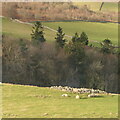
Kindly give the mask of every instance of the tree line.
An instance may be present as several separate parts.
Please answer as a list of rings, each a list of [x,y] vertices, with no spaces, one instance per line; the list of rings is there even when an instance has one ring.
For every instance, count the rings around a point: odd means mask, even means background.
[[[58,85],[74,87],[84,87],[104,90],[108,92],[118,92],[118,54],[114,53],[114,48],[111,41],[109,39],[105,39],[102,43],[100,48],[96,48],[89,44],[89,40],[87,34],[83,31],[80,36],[77,32],[72,38],[70,42],[64,38],[65,34],[60,26],[57,31],[54,43],[50,43],[46,42],[44,35],[44,28],[40,22],[36,22],[33,27],[31,35],[31,41],[23,39],[19,39],[17,40],[11,37],[5,36],[3,34],[3,82],[20,84],[24,84],[42,86],[47,86]]]

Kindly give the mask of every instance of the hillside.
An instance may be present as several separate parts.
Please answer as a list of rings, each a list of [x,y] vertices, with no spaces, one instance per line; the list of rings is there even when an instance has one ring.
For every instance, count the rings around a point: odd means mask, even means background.
[[[99,9],[101,5],[102,2],[76,2],[73,4],[79,7],[83,7],[81,6],[87,5],[88,8],[93,11],[99,11]],[[116,2],[104,2],[104,4],[101,11],[104,12],[118,12],[118,3]]]
[[[106,38],[112,39],[111,40],[114,44],[118,44],[118,24],[112,23],[104,23],[88,22],[50,22],[52,23],[48,22],[50,23],[43,23],[43,25],[45,25],[54,29],[57,29],[59,25],[60,26],[61,26],[66,34],[69,35],[73,36],[75,32],[78,32],[79,34],[84,31],[85,32],[86,32],[88,36],[90,41],[96,41],[100,42],[104,40]]]
[[[107,38],[111,39],[112,43],[117,45],[118,43],[118,24],[112,23],[98,23],[88,22],[84,22],[80,21],[82,22],[42,22],[43,25],[47,26],[56,30],[57,30],[58,26],[61,26],[66,34],[70,36],[73,36],[75,32],[81,33],[82,31],[86,32],[91,42],[96,41],[100,42]],[[25,38],[30,40],[30,36],[32,28],[32,26],[16,22],[6,18],[2,18],[3,27],[2,30],[3,34],[10,35],[11,35],[17,38]],[[48,42],[49,41],[54,41],[55,35],[56,34],[55,32],[50,30],[46,28],[45,29],[45,36]],[[70,40],[69,36],[68,38],[67,36],[66,39]],[[94,43],[95,45],[96,43],[96,42]]]
[[[91,2],[92,3],[82,2],[78,2],[74,3],[70,2],[53,2],[55,3],[49,2],[30,2],[22,3],[24,2],[16,3],[7,3],[7,2],[2,4],[2,15],[5,16],[19,19],[23,21],[31,21],[40,20],[44,21],[55,20],[86,20],[103,21],[118,21],[118,15],[117,10],[118,8],[117,3],[105,3],[103,6],[102,11],[97,10],[100,8],[101,3]]]
[[[32,27],[31,25],[30,25],[19,23],[11,20],[7,18],[2,18],[2,27],[3,25],[2,30],[3,34],[15,36],[13,37],[18,38],[24,38],[30,40],[31,38],[30,33],[31,35]],[[48,41],[53,41],[53,36],[55,36],[55,33],[49,30],[45,29],[45,36],[47,40],[48,38]]]
[[[61,118],[114,118],[118,119],[118,95],[119,97],[118,84],[119,73],[118,66],[118,58],[120,54],[118,43],[118,26],[119,28],[118,20],[117,3],[105,3],[101,11],[98,10],[101,4],[96,2],[92,3],[83,2],[79,3],[69,2],[56,2],[52,3],[48,2],[3,2],[2,13],[0,17],[1,29],[0,33],[2,37],[0,48],[2,51],[0,53],[2,60],[2,83],[0,84],[0,88],[3,92],[2,97],[2,111],[0,115],[3,119],[10,118]]]
[[[118,115],[118,96],[114,95],[103,95],[102,97],[94,98],[88,98],[84,97],[87,95],[83,94],[80,94],[80,96],[85,96],[81,99],[75,99],[75,96],[78,94],[69,93],[67,94],[71,97],[62,97],[61,95],[65,93],[67,92],[65,92],[51,89],[43,87],[26,86],[18,85],[7,84],[3,84],[2,86],[3,96],[3,118],[89,118],[116,118]]]

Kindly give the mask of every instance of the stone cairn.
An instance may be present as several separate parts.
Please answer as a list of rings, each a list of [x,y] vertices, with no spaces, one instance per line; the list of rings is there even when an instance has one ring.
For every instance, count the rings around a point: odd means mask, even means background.
[[[104,91],[102,91],[98,89],[95,90],[95,89],[81,88],[74,88],[66,86],[65,87],[61,86],[51,86],[50,89],[55,89],[67,92],[75,93],[80,94],[86,94],[84,93],[93,94],[108,94]]]

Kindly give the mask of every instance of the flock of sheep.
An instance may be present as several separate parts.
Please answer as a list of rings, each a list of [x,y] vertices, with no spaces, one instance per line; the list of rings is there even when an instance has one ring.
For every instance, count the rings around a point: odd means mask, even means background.
[[[57,89],[62,91],[75,93],[79,94],[83,94],[87,93],[88,95],[88,97],[97,97],[101,94],[108,94],[104,91],[102,91],[98,89],[97,90],[93,89],[83,88],[74,88],[66,86],[65,87],[61,86],[51,86],[50,89]],[[69,97],[68,94],[62,94],[62,97]],[[78,95],[76,95],[76,99],[80,99],[80,96]]]

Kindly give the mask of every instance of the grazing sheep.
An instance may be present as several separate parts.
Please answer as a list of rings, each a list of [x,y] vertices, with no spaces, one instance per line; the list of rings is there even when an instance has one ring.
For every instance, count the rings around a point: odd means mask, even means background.
[[[80,99],[80,96],[78,95],[76,95],[76,99]]]
[[[49,87],[52,89],[56,89],[66,92],[70,92],[80,94],[89,93],[94,94],[96,93],[99,94],[97,93],[102,94],[108,94],[104,91],[102,91],[98,89],[97,90],[85,88],[74,88],[66,86],[62,87],[64,86],[53,86]]]
[[[79,90],[77,88],[73,88],[73,92],[76,93],[78,93]]]
[[[94,93],[90,94],[89,93],[88,97],[98,97],[98,94],[92,94]]]
[[[68,94],[62,94],[62,97],[68,97]]]

